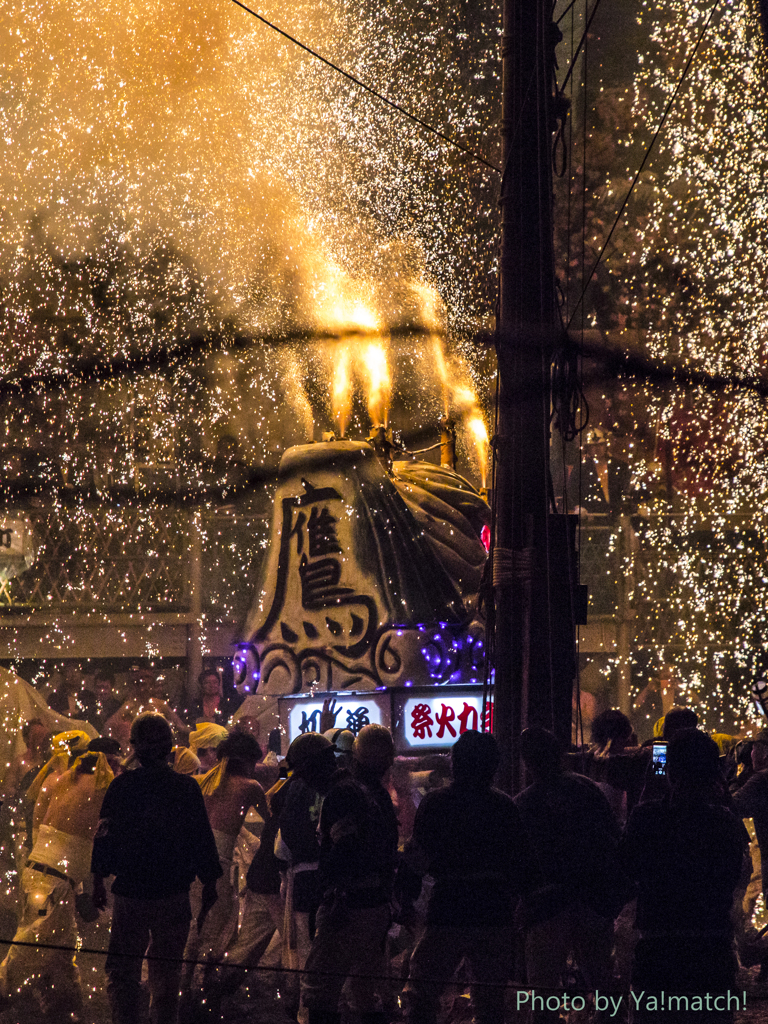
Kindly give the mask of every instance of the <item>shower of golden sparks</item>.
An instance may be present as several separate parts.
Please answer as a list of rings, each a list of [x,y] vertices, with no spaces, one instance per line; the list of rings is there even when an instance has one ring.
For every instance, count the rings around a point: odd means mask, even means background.
[[[335,348],[335,356],[333,366],[332,397],[332,411],[334,422],[338,425],[340,437],[345,437],[352,406],[352,381],[350,367],[350,348],[348,344],[338,344]]]
[[[442,388],[443,413],[447,418],[449,414],[449,379],[448,370],[444,355],[442,340],[436,337],[433,341],[433,353],[435,362],[435,366]]]
[[[7,586],[28,607],[90,613],[104,606],[124,612],[177,610],[186,600],[182,575],[164,568],[181,564],[192,529],[187,508],[176,509],[168,496],[200,493],[207,616],[231,621],[249,598],[244,582],[262,554],[265,539],[250,511],[269,498],[262,485],[249,483],[242,508],[229,505],[232,486],[271,478],[283,450],[331,427],[363,431],[354,393],[368,388],[354,352],[398,328],[371,393],[371,414],[406,435],[436,423],[439,412],[425,331],[442,331],[454,349],[476,330],[490,300],[497,181],[467,161],[450,161],[444,143],[406,124],[237,8],[194,0],[171,0],[161,8],[142,0],[103,3],[25,0],[0,13],[0,145],[0,339],[0,373],[7,376],[57,374],[55,386],[29,390],[4,401],[0,423],[3,480],[32,495],[31,513],[43,542],[39,562]],[[496,120],[495,5],[480,0],[469,17],[458,2],[429,17],[341,1],[329,16],[307,1],[265,0],[258,10],[375,86],[404,99],[416,95],[423,114],[482,150]],[[134,580],[100,553],[97,538],[106,537],[122,559],[144,550],[163,568]],[[97,377],[68,377],[74,364],[127,359],[146,358],[146,369]],[[74,635],[63,615],[49,630],[62,652],[73,655]],[[338,345],[339,364],[329,372],[326,352]],[[228,504],[205,497],[218,488]]]
[[[358,354],[358,358],[364,369],[367,391],[367,404],[372,426],[388,426],[392,385],[385,347],[382,343],[368,342]]]
[[[282,379],[285,385],[285,395],[288,403],[294,411],[306,434],[306,440],[311,441],[313,436],[314,420],[312,409],[304,386],[304,373],[296,355],[288,352],[283,359],[283,366]],[[336,381],[333,381],[333,390],[335,396]]]
[[[628,467],[640,511],[618,562],[637,624],[636,650],[641,686],[668,664],[677,667],[682,696],[699,710],[708,728],[722,727],[724,710],[734,709],[737,727],[754,714],[747,690],[752,675],[765,669],[768,652],[768,576],[764,570],[768,539],[768,477],[764,455],[768,416],[765,400],[748,391],[664,390],[650,383],[604,394],[606,428],[618,431],[610,455]],[[620,244],[609,251],[601,269],[603,294],[608,293],[607,274],[621,295],[620,312],[610,324],[598,310],[591,322],[633,347],[643,342],[653,358],[740,377],[762,374],[768,358],[768,205],[764,184],[768,170],[766,131],[768,65],[757,5],[725,5],[710,25],[627,214]],[[637,16],[652,47],[639,54],[631,128],[620,144],[642,154],[711,10],[710,0],[643,0]],[[624,190],[608,179],[601,195],[620,197]],[[590,401],[595,416],[600,403]],[[616,111],[626,98],[617,96]]]
[[[487,488],[489,438],[485,423],[479,413],[469,417],[466,421],[466,427],[471,437],[475,447],[475,452],[480,471],[481,483],[482,488]]]
[[[435,373],[440,383],[443,403],[443,413],[446,417],[455,416],[462,422],[469,439],[469,448],[473,461],[477,464],[481,478],[481,485],[484,489],[487,485],[488,464],[489,455],[487,430],[476,392],[469,384],[470,369],[457,353],[453,353],[449,359],[446,358],[442,339],[434,337],[432,347]]]

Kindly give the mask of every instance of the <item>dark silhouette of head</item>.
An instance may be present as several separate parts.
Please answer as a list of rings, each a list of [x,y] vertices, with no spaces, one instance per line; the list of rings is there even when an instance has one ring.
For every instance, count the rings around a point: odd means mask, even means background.
[[[262,759],[262,750],[258,742],[250,733],[234,731],[217,747],[216,754],[218,760],[227,759],[227,772],[232,775],[248,775],[252,773],[256,763]]]
[[[695,711],[689,708],[679,707],[673,707],[666,715],[664,719],[663,732],[663,738],[670,741],[674,735],[683,730],[696,729],[699,721],[698,716]]]
[[[113,772],[119,768],[119,757],[121,749],[120,744],[113,737],[96,737],[89,742],[86,753],[82,756],[76,769],[78,774],[94,774],[97,766],[99,753],[104,754]]]
[[[381,778],[394,763],[394,742],[390,731],[384,726],[377,724],[369,724],[361,729],[354,742],[352,750],[353,758],[362,768]]]
[[[706,785],[722,781],[722,773],[720,765],[720,753],[716,743],[705,733],[693,728],[677,731],[667,745],[667,773],[671,785]]]
[[[461,734],[451,750],[452,771],[455,784],[484,788],[491,786],[499,765],[500,757],[497,743],[493,735],[473,730],[468,730]]]
[[[111,737],[105,736],[101,736],[93,739],[88,743],[88,752],[103,753],[108,756],[119,756],[121,752],[121,747],[118,741]]]
[[[289,768],[297,778],[301,779],[317,791],[322,793],[326,791],[337,768],[333,746],[327,738],[318,733],[305,733],[293,740],[288,749],[286,759]]]
[[[519,746],[519,751],[526,768],[537,778],[557,775],[562,769],[562,753],[560,745],[552,732],[541,727],[535,726],[524,730],[520,737]]]
[[[145,713],[137,717],[134,721],[131,728],[130,741],[142,765],[157,764],[165,762],[173,747],[173,740],[171,728],[168,722],[160,715],[152,713]]]
[[[591,730],[591,741],[603,748],[610,740],[614,743],[626,743],[632,735],[632,726],[628,717],[618,709],[608,709],[596,716],[592,723]]]
[[[36,753],[40,753],[50,748],[51,732],[40,719],[34,718],[27,722],[22,727],[22,737],[28,750]]]

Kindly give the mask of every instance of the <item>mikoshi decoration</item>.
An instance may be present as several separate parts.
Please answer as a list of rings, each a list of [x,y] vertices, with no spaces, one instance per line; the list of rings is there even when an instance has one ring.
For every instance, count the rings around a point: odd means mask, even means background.
[[[313,691],[370,690],[381,687],[480,681],[483,667],[484,626],[476,611],[478,590],[486,553],[480,536],[489,516],[488,506],[470,484],[442,466],[420,471],[410,463],[390,476],[366,442],[342,440],[293,447],[282,458],[268,551],[259,580],[256,599],[246,621],[235,660],[235,680],[269,696]]]

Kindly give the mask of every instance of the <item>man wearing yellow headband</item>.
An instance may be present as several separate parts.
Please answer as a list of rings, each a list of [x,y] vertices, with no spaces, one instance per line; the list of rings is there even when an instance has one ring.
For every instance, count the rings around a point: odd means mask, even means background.
[[[248,734],[233,732],[217,748],[218,764],[198,779],[216,844],[223,873],[216,883],[217,899],[198,928],[193,924],[185,952],[185,960],[217,963],[222,958],[237,928],[239,906],[238,895],[232,884],[232,868],[236,842],[247,813],[253,807],[265,822],[270,818],[265,792],[253,776],[256,763],[261,759],[262,751],[256,740]],[[201,990],[204,970],[200,966],[188,972],[184,990]],[[197,902],[195,888],[193,884],[193,904]]]
[[[227,739],[229,732],[225,727],[212,723],[200,723],[189,735],[189,747],[199,760],[204,772],[214,767],[217,761],[216,753],[219,746]]]
[[[119,748],[113,739],[100,738],[90,742],[76,757],[72,766],[56,779],[35,843],[22,874],[23,910],[14,942],[0,968],[0,996],[9,1001],[26,986],[38,989],[46,1013],[52,1018],[82,1021],[84,1011],[79,972],[73,957],[78,939],[75,915],[75,893],[89,873],[92,847],[104,795],[114,776],[109,760],[112,756],[116,765]],[[68,749],[80,746],[76,736]]]
[[[60,778],[74,763],[77,757],[88,750],[91,737],[81,730],[71,730],[54,735],[52,742],[53,755],[38,773],[27,790],[25,799],[28,805],[34,809],[34,815],[31,839],[34,843],[37,829],[45,817],[52,794]]]

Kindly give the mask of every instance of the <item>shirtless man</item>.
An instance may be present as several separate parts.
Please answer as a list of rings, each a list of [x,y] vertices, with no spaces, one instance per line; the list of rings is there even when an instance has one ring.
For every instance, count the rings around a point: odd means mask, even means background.
[[[19,870],[28,853],[28,838],[32,830],[32,807],[27,808],[25,798],[27,790],[38,773],[51,756],[51,731],[41,720],[35,718],[25,723],[21,730],[26,749],[12,761],[4,781],[4,799],[9,810],[16,863]]]
[[[131,728],[134,719],[144,712],[151,712],[162,715],[181,738],[186,738],[188,729],[162,695],[159,682],[154,672],[148,669],[140,669],[135,680],[136,694],[128,698],[104,724],[104,733],[118,740],[123,749],[129,749]]]
[[[12,945],[0,968],[0,998],[7,1004],[26,987],[32,988],[51,1024],[66,1021],[74,1023],[83,1020],[84,1010],[80,978],[73,954],[78,939],[75,915],[75,890],[89,874],[92,845],[105,792],[114,775],[109,760],[115,749],[114,741],[101,738],[91,741],[86,752],[76,759],[74,765],[56,780],[35,843],[21,877],[23,900],[22,917],[13,941],[24,945]],[[60,948],[41,948],[52,944]]]
[[[61,777],[74,763],[77,757],[87,751],[92,738],[85,732],[78,730],[71,730],[55,735],[52,741],[53,755],[40,770],[28,787],[25,798],[30,826],[29,844],[34,845],[37,832],[46,815],[53,792]]]
[[[196,929],[193,925],[184,958],[215,963],[221,960],[235,932],[238,915],[238,895],[232,884],[231,869],[236,841],[248,811],[253,807],[266,822],[270,818],[266,797],[262,787],[253,777],[255,766],[263,754],[256,740],[248,734],[233,732],[217,748],[218,764],[204,775],[198,777],[217,847],[223,874],[217,882],[217,899],[206,916],[198,919]],[[194,973],[192,988],[199,990],[203,972],[199,965]]]

